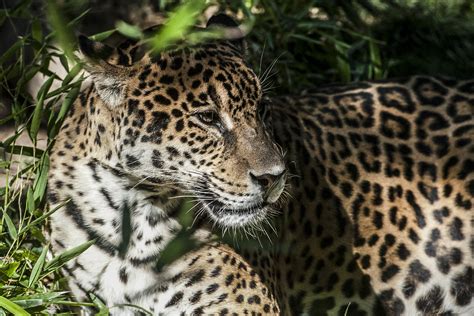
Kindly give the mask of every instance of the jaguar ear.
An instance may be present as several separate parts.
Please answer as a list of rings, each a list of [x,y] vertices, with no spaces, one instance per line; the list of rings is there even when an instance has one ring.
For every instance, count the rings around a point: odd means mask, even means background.
[[[126,86],[127,74],[130,72],[126,68],[112,63],[117,55],[117,50],[103,43],[93,41],[84,36],[80,35],[78,39],[80,51],[82,52],[85,58],[85,62],[84,69],[89,72],[100,97],[105,104],[111,108],[114,108],[120,105],[123,101],[126,91]]]
[[[207,24],[207,28],[219,27],[224,29],[231,39],[227,41],[236,48],[244,55],[246,48],[246,44],[244,40],[244,35],[239,26],[232,18],[225,14],[221,13],[213,16],[208,20]]]
[[[225,14],[221,13],[216,15],[215,15],[210,18],[207,23],[207,27],[211,26],[212,25],[218,25],[226,27],[238,27],[238,25],[232,18]]]

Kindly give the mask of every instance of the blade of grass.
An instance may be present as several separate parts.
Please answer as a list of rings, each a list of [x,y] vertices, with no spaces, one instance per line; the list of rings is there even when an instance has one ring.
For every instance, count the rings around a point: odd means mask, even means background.
[[[116,28],[118,32],[126,36],[127,37],[134,39],[141,39],[143,38],[143,34],[141,30],[136,26],[127,23],[123,21],[118,21],[116,24]]]
[[[42,28],[41,23],[39,20],[40,19],[35,18],[32,24],[31,31],[32,38],[36,41],[40,43],[42,42],[43,36]]]
[[[99,312],[95,314],[97,315],[100,316],[108,316],[110,312],[109,311],[108,307],[96,296],[91,293],[90,296],[95,305],[99,308]]]
[[[1,307],[12,313],[13,315],[24,316],[31,315],[28,312],[18,305],[12,302],[6,298],[2,296],[0,296],[0,307]]]
[[[52,139],[56,136],[69,109],[76,99],[80,91],[80,87],[76,86],[70,90],[64,99],[59,112],[56,117],[56,119],[53,126],[48,127],[48,136],[51,140]]]
[[[28,187],[26,199],[26,208],[29,214],[33,215],[36,207],[35,208],[35,203],[33,195],[33,191],[31,187]]]
[[[18,234],[18,235],[22,236],[21,235],[29,231],[31,228],[40,223],[50,216],[52,214],[65,205],[66,202],[67,204],[67,201],[65,201],[57,206],[53,209],[52,209],[47,212],[46,212],[21,229]]]
[[[17,230],[13,222],[7,212],[4,209],[2,221],[3,220],[6,223],[9,235],[14,240],[16,239],[18,235]],[[0,226],[0,233],[2,233],[2,230]]]
[[[32,285],[36,283],[39,279],[44,266],[47,252],[48,252],[49,244],[48,244],[44,246],[42,251],[35,264],[32,269],[28,283],[28,288],[31,288]]]
[[[1,142],[0,143],[0,148],[1,148],[7,153],[18,155],[22,155],[31,157],[40,158],[44,153],[44,151],[40,149],[33,147],[28,146],[12,145],[7,145]]]
[[[347,60],[347,49],[345,45],[340,45],[342,44],[338,41],[334,43],[334,47],[336,52],[335,56],[336,64],[339,76],[343,83],[344,82],[349,82],[351,78],[351,71],[350,66]]]
[[[21,41],[18,41],[12,45],[0,58],[0,65],[2,65],[8,60],[13,57],[14,54],[21,48],[23,44]]]
[[[108,38],[112,35],[118,30],[114,29],[111,29],[113,30],[110,30],[95,34],[91,36],[89,36],[90,39],[94,41],[98,41],[100,42]]]
[[[369,42],[369,48],[371,65],[373,74],[372,73],[372,78],[378,80],[376,79],[381,79],[383,78],[383,74],[381,58],[380,54],[379,45],[373,41],[371,39]]]
[[[34,111],[29,130],[30,137],[34,144],[36,144],[36,139],[41,122],[45,97],[51,86],[55,77],[50,77],[42,86],[38,92],[37,98],[38,100]]]
[[[79,74],[82,69],[82,65],[79,63],[75,65],[74,66],[68,73],[63,80],[62,84],[60,85],[63,87],[67,85]]]
[[[40,168],[39,175],[35,178],[34,185],[33,183],[34,192],[33,196],[35,201],[39,201],[43,199],[46,191],[49,167],[49,156],[45,153],[42,157],[40,164]]]
[[[46,263],[43,270],[43,277],[48,274],[57,270],[69,261],[82,253],[95,243],[95,240],[91,240],[73,248],[65,251],[62,253],[56,256],[51,260]]]
[[[74,60],[75,58],[73,53],[73,49],[75,41],[71,28],[71,24],[65,22],[64,15],[60,11],[58,5],[55,0],[49,0],[47,3],[47,15],[48,19],[54,30],[54,34],[61,47],[65,54],[69,59]]]

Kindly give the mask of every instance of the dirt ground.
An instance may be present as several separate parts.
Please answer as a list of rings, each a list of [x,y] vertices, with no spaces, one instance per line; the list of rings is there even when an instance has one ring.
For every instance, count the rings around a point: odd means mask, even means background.
[[[0,187],[5,186],[7,179],[15,175],[19,167],[25,166],[27,163],[31,162],[32,158],[27,156],[17,155],[13,155],[12,157],[1,148],[0,149],[0,154],[1,160],[9,161],[11,158],[10,168],[0,167]],[[4,125],[0,127],[0,141],[3,142],[13,135],[15,134],[15,126],[11,125]],[[18,138],[15,143],[15,145],[24,146],[30,146],[30,147],[34,146],[25,130]],[[38,142],[36,147],[40,149],[45,149],[47,144],[47,135],[45,130],[40,130],[37,138]]]

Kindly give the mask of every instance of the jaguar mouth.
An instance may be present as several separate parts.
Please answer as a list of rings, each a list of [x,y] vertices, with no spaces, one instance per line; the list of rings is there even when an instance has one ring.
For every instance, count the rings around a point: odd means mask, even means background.
[[[257,212],[264,208],[269,204],[267,203],[259,203],[248,207],[238,208],[234,208],[226,206],[225,204],[218,201],[214,201],[207,206],[213,213],[218,214],[231,214],[246,215],[250,215]]]
[[[269,189],[264,196],[252,203],[251,201],[234,200],[229,203],[222,202],[222,199],[230,202],[229,198],[212,191],[208,181],[200,180],[193,191],[205,193],[195,196],[199,199],[200,210],[204,210],[210,220],[216,223],[223,228],[244,228],[250,226],[257,227],[263,222],[273,215],[278,213],[278,210],[281,199],[280,198],[285,188],[286,178],[286,174],[276,182]]]
[[[271,206],[267,203],[259,203],[245,207],[232,207],[221,202],[215,200],[209,203],[202,203],[204,208],[208,211],[208,213],[213,220],[225,227],[241,227],[246,226],[251,223],[257,223],[263,220],[271,209]]]

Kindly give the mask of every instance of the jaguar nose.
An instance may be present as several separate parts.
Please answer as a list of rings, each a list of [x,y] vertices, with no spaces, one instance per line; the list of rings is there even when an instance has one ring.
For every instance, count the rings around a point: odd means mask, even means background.
[[[267,191],[284,175],[285,171],[284,170],[277,174],[276,175],[267,173],[268,174],[256,175],[250,172],[250,176],[253,182],[261,187],[265,192]]]

